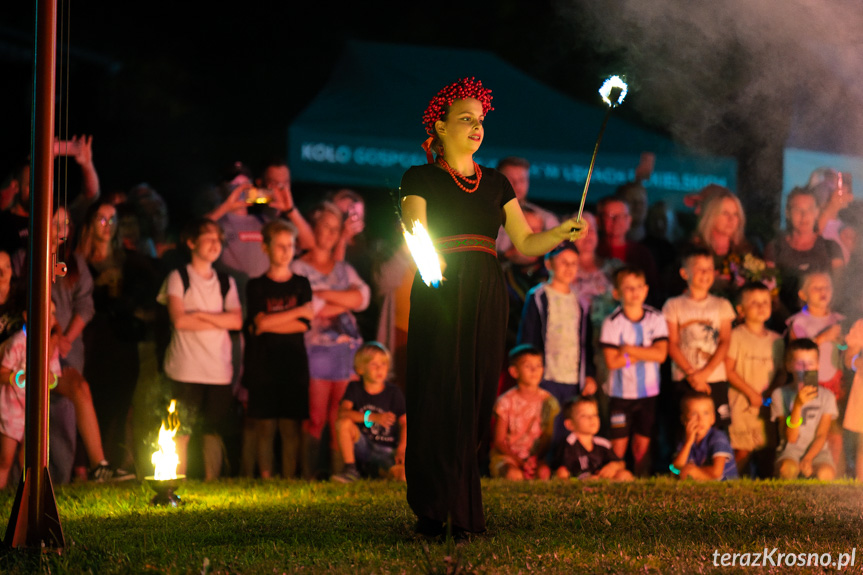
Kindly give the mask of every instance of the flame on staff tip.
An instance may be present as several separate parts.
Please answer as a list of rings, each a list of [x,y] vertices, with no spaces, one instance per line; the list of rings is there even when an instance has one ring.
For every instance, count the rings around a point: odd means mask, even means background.
[[[165,420],[163,420],[160,427],[158,440],[159,450],[153,453],[151,460],[155,467],[154,479],[158,481],[168,480],[177,478],[176,469],[179,463],[179,457],[176,451],[174,437],[179,429],[180,425],[178,416],[176,413],[176,400],[171,400],[168,410],[167,425]]]
[[[622,104],[628,92],[628,86],[626,83],[620,76],[615,75],[606,79],[600,88],[599,92],[604,102],[611,107],[615,107]],[[617,96],[616,100],[612,100],[612,95],[617,91]]]
[[[602,85],[599,92],[608,107],[596,141],[586,178],[583,192],[577,217],[577,221],[581,221],[587,193],[595,162],[600,143],[613,109],[624,101],[628,91],[628,87],[625,81],[619,76],[615,75],[608,78]],[[574,227],[571,231],[575,231]]]
[[[420,221],[414,220],[412,231],[409,232],[403,223],[404,237],[424,283],[428,286],[438,287],[442,279],[442,275],[440,267],[440,260],[429,235]]]

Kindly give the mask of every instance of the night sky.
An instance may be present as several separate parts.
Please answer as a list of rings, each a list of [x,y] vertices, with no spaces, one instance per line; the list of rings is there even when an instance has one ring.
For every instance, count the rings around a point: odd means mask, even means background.
[[[300,10],[294,2],[236,2],[219,9],[205,8],[196,13],[167,2],[133,4],[96,0],[71,3],[71,75],[69,81],[69,134],[94,133],[94,154],[104,190],[125,189],[145,180],[163,194],[179,212],[184,209],[184,200],[217,178],[231,161],[241,159],[255,168],[273,156],[285,157],[287,126],[323,86],[347,39],[488,49],[537,78],[575,96],[591,98],[603,69],[600,61],[586,56],[570,25],[557,19],[555,9],[547,0],[466,3],[449,12],[428,3],[344,3],[310,2]],[[29,153],[31,58],[35,4],[4,2],[0,12],[0,58],[4,71],[2,139],[0,145],[4,166]],[[58,84],[59,97],[66,98],[63,84]]]
[[[744,204],[769,202],[774,201],[781,185],[781,154],[789,129],[789,117],[796,102],[819,97],[826,100],[819,110],[835,109],[831,84],[819,73],[827,68],[800,47],[828,38],[836,46],[856,38],[859,21],[839,13],[847,2],[826,0],[814,8],[802,0],[723,0],[682,10],[671,0],[642,3],[629,0],[508,0],[463,2],[446,9],[442,3],[309,2],[236,2],[217,8],[198,2],[198,12],[174,2],[127,3],[92,0],[73,4],[71,16],[71,74],[68,86],[69,134],[94,133],[94,152],[104,191],[124,189],[146,181],[167,198],[177,219],[182,218],[190,197],[218,178],[230,162],[241,159],[257,169],[271,156],[285,157],[287,126],[323,86],[347,39],[486,49],[535,78],[581,101],[596,103],[595,89],[609,73],[626,73],[635,93],[619,115],[669,134],[696,151],[736,157],[741,165],[738,183]],[[0,8],[0,62],[3,72],[0,154],[4,170],[28,153],[34,10],[33,2],[4,2]],[[300,201],[318,192],[297,182],[294,189]],[[824,132],[854,134],[843,117],[840,130],[830,129],[819,119]],[[807,92],[800,92],[807,78],[814,86]],[[845,148],[863,139],[849,136]],[[63,107],[66,86],[59,84]]]

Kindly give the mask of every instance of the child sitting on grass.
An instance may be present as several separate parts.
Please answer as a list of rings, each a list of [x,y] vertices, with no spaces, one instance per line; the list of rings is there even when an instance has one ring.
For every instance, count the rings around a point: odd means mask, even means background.
[[[816,367],[818,374],[818,384],[831,392],[835,399],[840,415],[844,412],[845,395],[842,388],[843,368],[842,322],[845,316],[832,311],[833,283],[830,274],[825,272],[812,272],[804,276],[798,295],[805,305],[801,311],[789,317],[787,321],[789,340],[801,338],[809,338],[817,344],[819,349],[819,361]],[[827,443],[834,462],[838,469],[844,469],[843,436],[838,417],[831,424],[827,437]]]
[[[679,475],[680,479],[693,479],[698,481],[713,480],[724,480],[738,478],[738,473],[729,439],[725,433],[714,426],[716,419],[714,401],[708,393],[690,392],[681,401],[681,420],[685,428],[685,438],[679,446],[671,466],[671,471]]]
[[[360,347],[354,356],[354,368],[362,381],[350,381],[340,404],[335,429],[337,442],[345,465],[342,473],[332,476],[331,480],[342,483],[350,483],[360,478],[361,474],[373,477],[385,474],[391,478],[401,481],[405,480],[404,462],[406,443],[406,411],[404,395],[398,387],[386,383],[392,359],[389,352],[380,342],[367,342]]]
[[[605,479],[628,481],[633,479],[632,474],[626,469],[623,461],[613,452],[609,440],[596,436],[600,426],[597,403],[594,398],[582,397],[569,402],[564,408],[564,426],[570,433],[560,445],[557,450],[554,462],[556,477],[560,479],[574,478],[579,479]]]
[[[551,445],[554,419],[560,410],[557,400],[547,391],[539,387],[543,376],[543,360],[541,352],[532,345],[525,344],[514,347],[509,354],[509,372],[518,385],[499,396],[494,407],[495,420],[492,450],[490,454],[490,476],[512,480],[549,479],[550,469],[545,459]]]
[[[818,383],[817,373],[819,362],[819,345],[810,339],[793,339],[788,345],[786,355],[786,368],[790,373],[789,384],[775,390],[771,398],[771,420],[779,422],[780,444],[776,462],[776,476],[783,479],[793,479],[799,476],[816,478],[822,480],[832,480],[835,475],[834,461],[826,441],[833,421],[839,417],[835,397],[830,390]]]

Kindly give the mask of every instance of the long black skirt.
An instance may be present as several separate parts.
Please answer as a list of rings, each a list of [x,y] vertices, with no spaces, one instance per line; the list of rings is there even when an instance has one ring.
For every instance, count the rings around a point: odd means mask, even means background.
[[[490,431],[490,423],[505,347],[508,299],[500,265],[494,256],[481,252],[464,252],[447,255],[446,281],[437,289],[426,286],[417,275],[412,286],[408,339],[407,392],[407,437],[406,466],[408,503],[417,516],[440,522],[450,521],[453,527],[479,533],[485,530],[478,460],[478,450]]]

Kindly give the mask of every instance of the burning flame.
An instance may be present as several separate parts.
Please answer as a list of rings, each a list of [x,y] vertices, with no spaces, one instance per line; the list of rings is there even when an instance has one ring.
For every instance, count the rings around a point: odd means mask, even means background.
[[[604,102],[611,107],[615,107],[622,104],[628,92],[628,86],[624,80],[619,76],[615,75],[607,78],[600,88],[599,92]],[[612,94],[615,90],[619,91],[616,101],[612,101],[611,98]]]
[[[438,255],[434,248],[433,243],[428,233],[420,221],[415,220],[413,224],[413,229],[411,233],[403,226],[404,234],[406,242],[420,273],[423,282],[428,286],[438,287],[442,277]]]
[[[175,446],[174,437],[179,429],[180,425],[178,416],[176,413],[176,400],[171,400],[168,410],[167,425],[165,420],[163,420],[160,427],[158,440],[159,450],[153,453],[151,460],[155,467],[154,479],[159,481],[173,479],[177,479],[176,469],[179,463],[179,457],[176,451]]]

